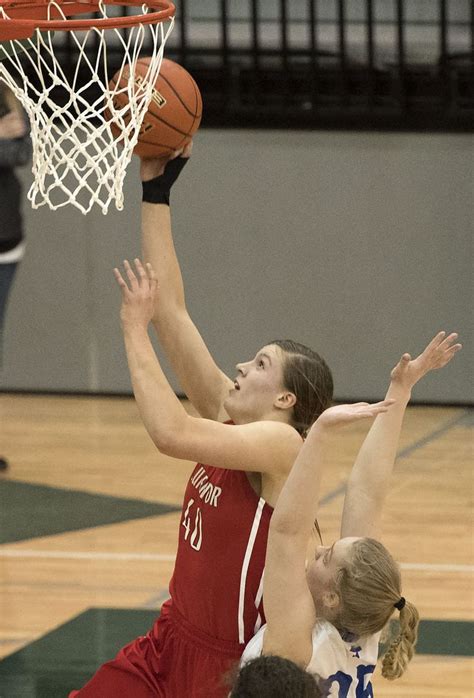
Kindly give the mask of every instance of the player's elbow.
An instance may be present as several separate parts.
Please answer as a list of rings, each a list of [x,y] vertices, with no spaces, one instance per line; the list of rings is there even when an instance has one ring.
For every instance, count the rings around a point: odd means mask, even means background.
[[[180,440],[179,436],[182,431],[181,424],[172,422],[165,425],[161,424],[153,427],[149,429],[149,433],[156,448],[164,455],[177,458],[181,457],[179,453],[180,449]]]
[[[174,438],[169,435],[161,433],[162,432],[151,431],[150,435],[154,444],[160,453],[164,455],[173,456],[174,448]]]
[[[292,538],[290,537],[296,536],[301,533],[301,526],[298,525],[298,521],[296,517],[290,513],[281,514],[276,510],[271,519],[269,530],[269,535]]]
[[[185,304],[184,299],[170,298],[168,299],[160,297],[156,303],[152,322],[157,331],[162,335],[174,337],[189,318]]]

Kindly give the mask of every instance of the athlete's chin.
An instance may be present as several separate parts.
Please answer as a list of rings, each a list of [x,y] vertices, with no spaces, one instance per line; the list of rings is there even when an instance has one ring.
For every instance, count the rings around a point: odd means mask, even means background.
[[[233,392],[235,391],[233,391],[224,399],[223,406],[229,416],[232,418],[232,416],[235,411],[235,398]]]
[[[236,392],[232,391],[227,398],[223,401],[223,406],[229,417],[235,424],[241,423],[243,415],[242,405],[238,404]]]

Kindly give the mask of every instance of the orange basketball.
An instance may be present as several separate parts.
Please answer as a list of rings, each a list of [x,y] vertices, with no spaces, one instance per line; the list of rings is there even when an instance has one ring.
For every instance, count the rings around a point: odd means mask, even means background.
[[[199,127],[202,115],[202,99],[198,86],[188,71],[178,64],[168,59],[163,59],[159,75],[154,87],[151,100],[141,126],[137,145],[134,149],[135,154],[143,158],[154,158],[182,148],[188,143]],[[135,83],[137,87],[148,70],[149,58],[142,58],[137,61]],[[118,93],[113,100],[117,107],[121,107],[127,105],[128,99],[126,93]],[[123,72],[119,87],[125,86],[130,69],[126,66]],[[115,124],[111,124],[112,131],[116,137],[120,137],[120,130]],[[118,72],[109,83],[111,90],[115,86],[119,77]]]

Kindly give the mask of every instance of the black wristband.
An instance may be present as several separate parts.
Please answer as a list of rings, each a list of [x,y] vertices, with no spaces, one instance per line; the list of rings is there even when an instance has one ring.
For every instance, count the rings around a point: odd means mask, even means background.
[[[171,187],[175,182],[184,166],[188,163],[189,158],[177,157],[167,163],[163,173],[151,180],[142,182],[143,192],[142,201],[154,204],[164,204],[169,205],[169,200]]]

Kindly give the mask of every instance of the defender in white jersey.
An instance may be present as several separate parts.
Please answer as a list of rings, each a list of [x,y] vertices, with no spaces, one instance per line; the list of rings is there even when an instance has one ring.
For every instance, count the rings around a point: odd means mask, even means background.
[[[373,694],[371,677],[376,665],[380,635],[395,609],[400,610],[400,634],[390,645],[382,661],[382,673],[386,678],[395,679],[402,675],[413,654],[417,636],[418,614],[415,607],[402,597],[399,568],[390,554],[378,540],[382,509],[394,463],[404,414],[413,387],[428,371],[445,366],[462,346],[456,343],[457,335],[439,332],[416,360],[405,353],[391,373],[391,381],[385,400],[373,405],[362,403],[332,407],[322,413],[311,429],[278,500],[270,525],[265,567],[263,600],[267,622],[248,644],[242,658],[242,664],[263,653],[282,656],[306,668],[308,672],[318,676],[323,695],[340,698],[370,698]],[[329,460],[338,429],[357,420],[376,416],[358,455],[348,482],[341,524],[341,538],[330,547],[318,546],[314,560],[306,566],[307,541],[315,516],[323,467]],[[231,698],[239,698],[239,691],[230,693]]]
[[[372,696],[371,687],[371,677],[376,666],[380,633],[355,639],[349,635],[341,634],[332,624],[324,620],[317,620],[312,631],[312,654],[309,662],[306,666],[306,671],[318,678],[319,686],[323,696],[333,696],[337,698],[368,698]],[[247,645],[241,660],[242,665],[261,654],[267,627],[265,624]],[[238,693],[233,692],[230,697],[238,698]],[[289,653],[280,651],[280,655]]]

